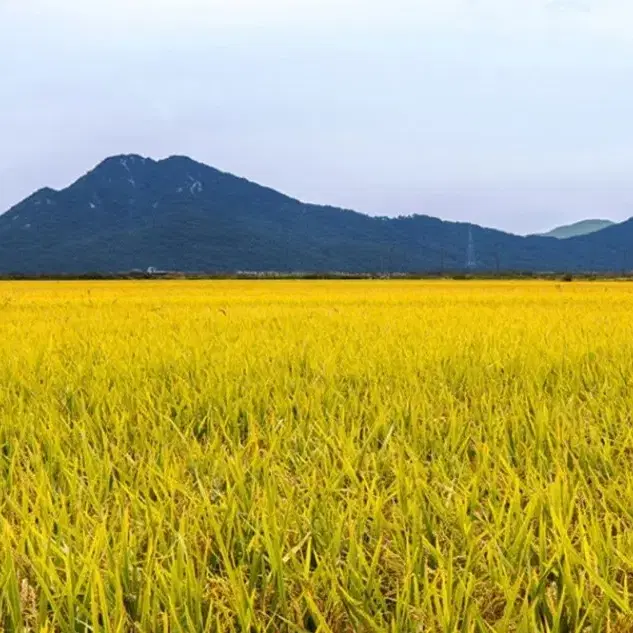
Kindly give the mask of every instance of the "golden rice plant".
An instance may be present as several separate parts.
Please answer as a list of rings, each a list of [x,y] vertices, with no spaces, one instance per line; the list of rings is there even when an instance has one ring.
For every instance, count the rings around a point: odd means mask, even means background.
[[[61,632],[211,632],[526,633],[633,632],[633,286],[626,283],[317,281],[204,282],[206,281],[0,283],[0,627],[5,631]]]

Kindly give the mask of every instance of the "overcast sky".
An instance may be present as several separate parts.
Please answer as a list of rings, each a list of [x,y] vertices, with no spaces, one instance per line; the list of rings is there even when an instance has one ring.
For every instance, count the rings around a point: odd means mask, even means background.
[[[618,220],[633,216],[633,2],[629,0],[167,0],[0,0],[0,209],[6,209],[41,186],[64,187],[108,155],[133,152],[158,158],[180,153],[278,189],[303,200],[344,206],[374,214],[426,213],[525,233],[585,217],[607,217]]]

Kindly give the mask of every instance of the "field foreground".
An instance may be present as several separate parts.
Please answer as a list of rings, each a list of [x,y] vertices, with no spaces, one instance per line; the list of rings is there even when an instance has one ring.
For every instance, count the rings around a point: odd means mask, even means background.
[[[0,283],[0,630],[143,632],[303,631],[338,632],[633,631],[633,286],[627,283],[457,282],[66,282]]]

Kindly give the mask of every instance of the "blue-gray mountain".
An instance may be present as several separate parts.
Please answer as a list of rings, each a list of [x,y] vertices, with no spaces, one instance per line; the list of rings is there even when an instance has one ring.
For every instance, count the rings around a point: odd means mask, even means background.
[[[153,267],[172,270],[217,272],[254,271],[427,272],[445,270],[461,271],[467,268],[469,233],[473,242],[476,271],[514,270],[544,272],[619,271],[633,266],[629,253],[633,240],[633,220],[589,235],[560,240],[536,236],[522,237],[463,223],[446,222],[424,215],[388,219],[371,217],[348,210],[308,204],[181,156],[158,161],[132,155],[108,158],[65,190],[42,189],[0,216],[0,272],[29,274],[88,273],[110,273]]]
[[[604,229],[615,224],[613,221],[601,219],[589,219],[570,224],[557,227],[545,233],[541,233],[540,236],[553,237],[559,239],[566,239],[577,236],[590,234]]]

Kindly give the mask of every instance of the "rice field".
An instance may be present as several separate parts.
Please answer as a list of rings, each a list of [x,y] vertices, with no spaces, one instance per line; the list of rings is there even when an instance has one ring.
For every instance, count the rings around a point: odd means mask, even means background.
[[[626,283],[346,281],[149,281],[145,282],[4,282],[0,287],[0,630],[50,632],[417,632],[633,632],[633,285]]]

